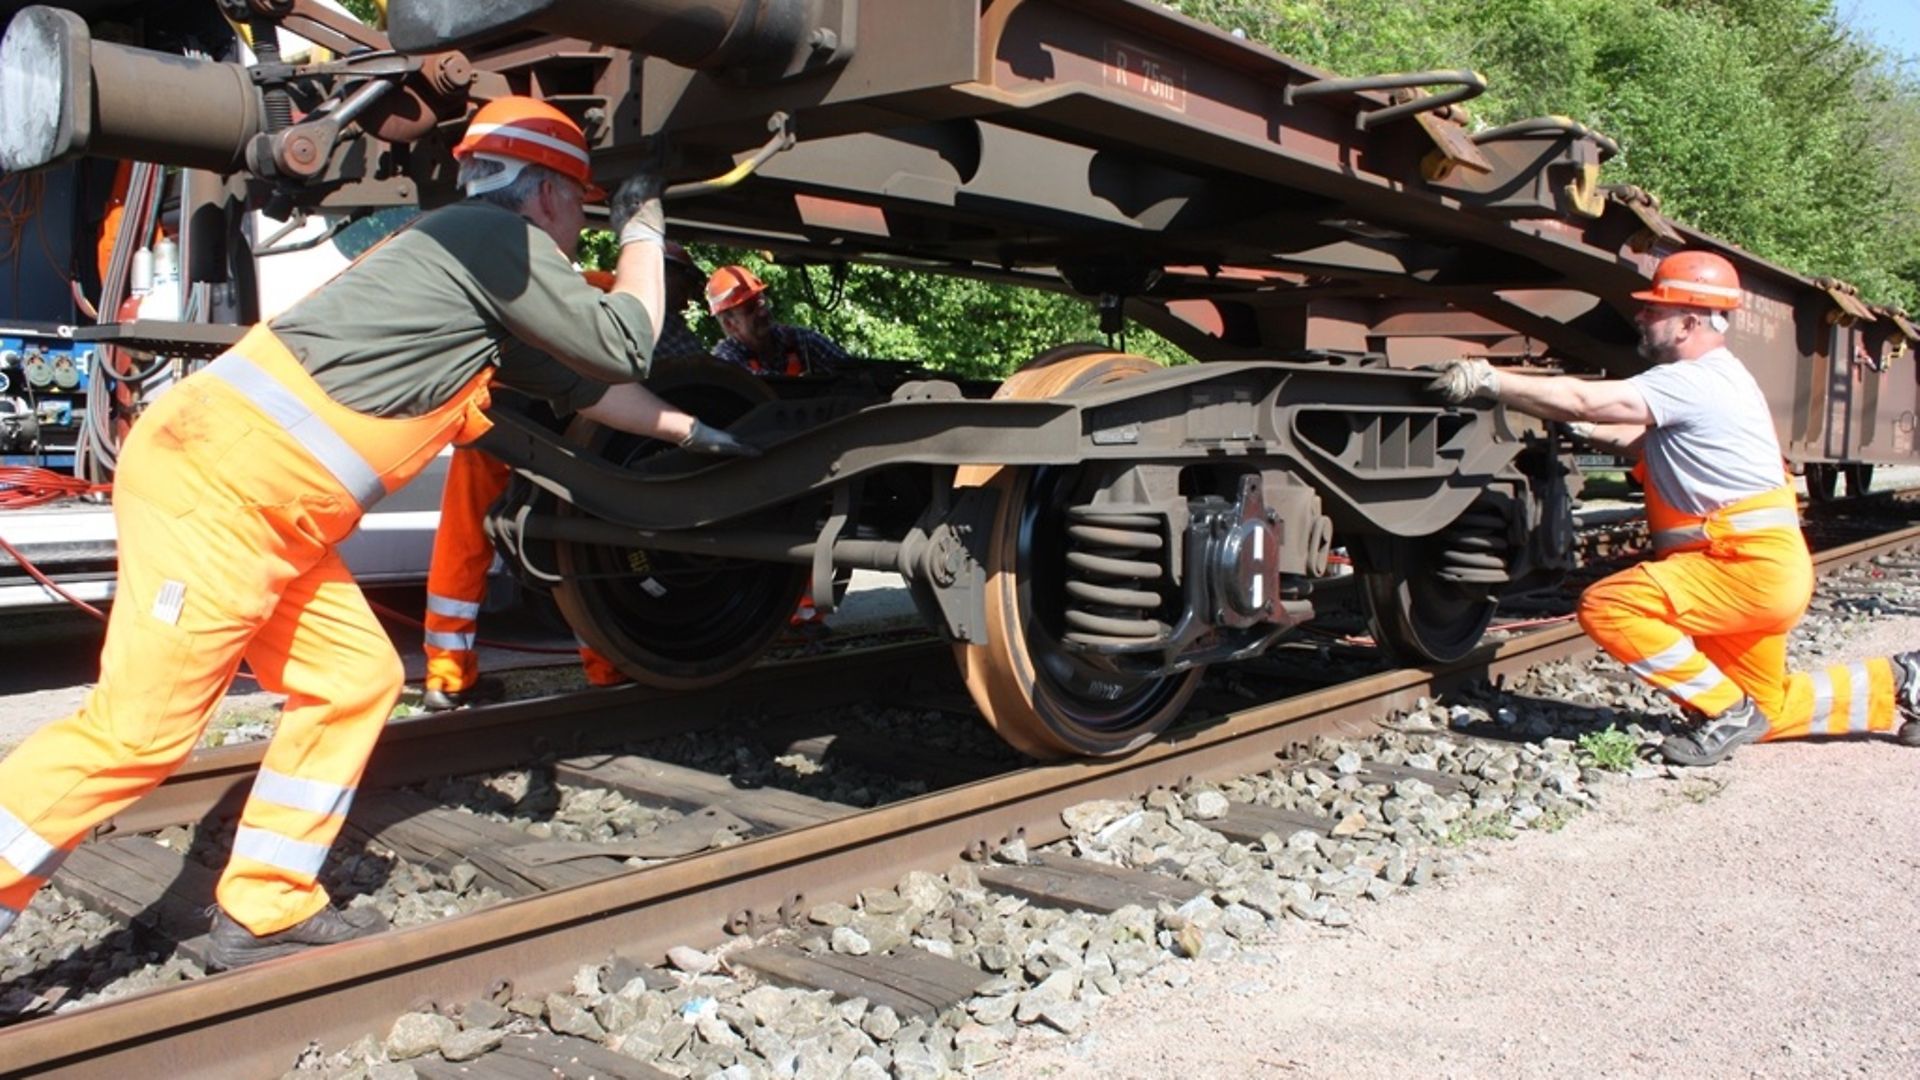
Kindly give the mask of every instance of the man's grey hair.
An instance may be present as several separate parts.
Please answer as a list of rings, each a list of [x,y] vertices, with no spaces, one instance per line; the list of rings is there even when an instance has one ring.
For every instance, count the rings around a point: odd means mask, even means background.
[[[525,163],[516,179],[502,187],[468,197],[488,202],[517,213],[534,198],[540,185],[545,181],[569,179],[556,171],[534,163]],[[504,171],[508,166],[497,160],[476,156],[460,162],[457,181],[462,191],[467,191],[473,181],[481,180]]]

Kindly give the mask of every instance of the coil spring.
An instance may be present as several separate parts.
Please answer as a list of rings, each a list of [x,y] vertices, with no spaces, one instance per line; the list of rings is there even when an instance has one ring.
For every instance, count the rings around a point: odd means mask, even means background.
[[[1147,645],[1163,640],[1171,628],[1152,616],[1163,600],[1155,585],[1164,575],[1162,556],[1165,546],[1159,516],[1124,512],[1091,504],[1069,507],[1068,522],[1066,641],[1087,645]]]
[[[1453,583],[1481,585],[1504,584],[1511,580],[1509,555],[1510,551],[1507,517],[1498,507],[1482,503],[1472,506],[1441,534],[1437,577]]]

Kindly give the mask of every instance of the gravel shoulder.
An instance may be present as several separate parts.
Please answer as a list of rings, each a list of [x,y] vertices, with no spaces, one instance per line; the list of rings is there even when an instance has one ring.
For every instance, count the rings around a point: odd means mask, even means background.
[[[1411,891],[1357,910],[1354,927],[1337,931],[1289,919],[1269,939],[1225,963],[1178,963],[1172,982],[1135,989],[1107,1002],[1086,1034],[1071,1038],[1028,1027],[987,1076],[1071,1078],[1202,1076],[1920,1076],[1920,940],[1920,751],[1876,740],[1770,744],[1745,749],[1729,764],[1680,780],[1615,780],[1600,788],[1602,807],[1555,831],[1475,844],[1467,872],[1436,887]],[[1882,620],[1848,645],[1846,659],[1881,654],[1920,641],[1920,618]]]

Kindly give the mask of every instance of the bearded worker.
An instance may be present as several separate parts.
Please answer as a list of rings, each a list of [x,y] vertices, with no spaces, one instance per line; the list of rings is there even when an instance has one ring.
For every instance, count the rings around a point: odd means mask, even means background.
[[[1661,742],[1660,753],[1669,763],[1710,766],[1752,741],[1848,733],[1894,733],[1906,745],[1920,745],[1920,654],[1911,652],[1803,673],[1786,672],[1786,640],[1812,598],[1813,570],[1766,398],[1745,366],[1727,347],[1728,313],[1740,308],[1743,295],[1734,265],[1716,252],[1682,250],[1660,261],[1650,290],[1635,293],[1641,355],[1655,366],[1629,379],[1597,381],[1497,370],[1483,360],[1452,360],[1431,386],[1453,403],[1488,399],[1543,419],[1570,422],[1575,437],[1640,458],[1655,558],[1596,582],[1581,597],[1577,616],[1590,637],[1643,680],[1677,700],[1694,722]]]
[[[612,289],[602,294],[572,267],[587,203],[604,197],[591,183],[587,140],[567,115],[531,98],[501,98],[480,109],[455,151],[466,200],[425,215],[158,399],[129,432],[112,495],[120,548],[116,592],[96,685],[78,712],[39,730],[0,764],[0,933],[7,929],[85,832],[149,792],[188,757],[243,659],[263,686],[288,698],[244,807],[212,915],[210,955],[226,968],[370,934],[386,926],[373,908],[336,909],[318,879],[371,752],[403,684],[402,662],[335,549],[371,505],[409,480],[445,446],[481,436],[492,380],[616,428],[714,454],[752,451],[640,388],[663,316],[660,178],[636,174],[611,204],[622,246]]]

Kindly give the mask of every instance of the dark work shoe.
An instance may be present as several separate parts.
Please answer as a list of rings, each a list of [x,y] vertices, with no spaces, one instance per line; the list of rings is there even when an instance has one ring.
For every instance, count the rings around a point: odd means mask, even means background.
[[[483,676],[471,686],[462,690],[446,690],[430,687],[422,692],[422,707],[431,712],[442,712],[503,700],[506,688],[498,680]]]
[[[391,928],[387,919],[372,907],[349,909],[324,908],[295,926],[263,936],[257,936],[215,905],[209,937],[209,958],[214,968],[231,969],[313,948],[377,934]]]
[[[1748,698],[1743,698],[1740,703],[1715,717],[1704,719],[1692,730],[1670,736],[1660,744],[1660,753],[1670,763],[1686,766],[1709,766],[1725,760],[1738,746],[1759,740],[1768,730],[1768,721]]]
[[[1899,742],[1908,746],[1920,746],[1920,651],[1910,651],[1890,657],[1896,681],[1896,705],[1903,722],[1896,737]]]

